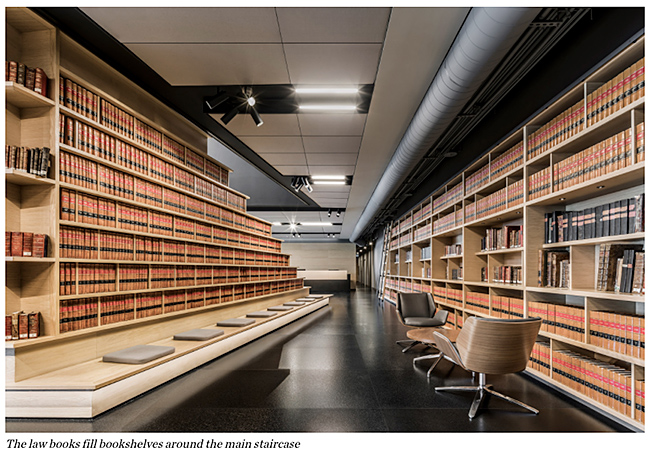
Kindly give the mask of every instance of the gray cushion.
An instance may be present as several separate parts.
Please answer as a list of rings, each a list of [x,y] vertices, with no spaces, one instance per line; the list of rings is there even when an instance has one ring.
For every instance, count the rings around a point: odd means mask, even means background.
[[[286,306],[282,305],[280,306],[278,306],[268,307],[267,310],[272,311],[288,311],[294,309],[290,306]]]
[[[220,329],[194,329],[187,331],[174,335],[173,339],[176,340],[201,341],[208,340],[224,334],[224,331]]]
[[[301,306],[305,305],[305,302],[291,301],[283,304],[283,305],[290,307],[294,307]]]
[[[246,315],[247,318],[267,318],[272,317],[277,315],[277,313],[276,312],[268,311],[260,311],[256,312],[253,312]]]
[[[238,318],[234,318],[232,319],[225,320],[217,322],[217,326],[226,327],[242,327],[247,326],[254,323],[255,321],[251,319]]]
[[[301,302],[311,302],[316,298],[300,298],[296,299],[296,301]]]
[[[432,317],[435,310],[432,301],[430,301],[427,293],[403,293],[398,296],[401,298],[400,310],[403,318],[419,318]]]
[[[107,362],[129,364],[141,364],[146,363],[175,352],[175,348],[167,346],[147,345],[138,345],[110,353],[103,356],[103,361]]]
[[[404,319],[405,324],[409,326],[418,327],[432,327],[441,326],[445,324],[444,322],[440,322],[440,320],[434,318],[422,317],[410,317]]]

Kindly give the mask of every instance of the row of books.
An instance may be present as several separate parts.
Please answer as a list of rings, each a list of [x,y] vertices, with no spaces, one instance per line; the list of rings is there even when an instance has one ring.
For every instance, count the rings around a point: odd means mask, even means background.
[[[634,403],[634,418],[643,423],[645,406],[644,397],[644,386],[642,381],[635,380],[634,385],[639,391],[632,395],[632,375],[629,370],[570,350],[552,350],[552,378],[562,384],[615,411],[632,418],[632,407]]]
[[[50,166],[50,148],[46,147],[40,148],[21,147],[10,145],[6,145],[5,162],[6,169],[13,169],[27,172],[27,173],[42,177],[47,177]]]
[[[447,279],[454,280],[463,280],[463,269],[462,267],[458,268],[451,268],[451,270],[448,266],[447,271]]]
[[[433,235],[437,234],[462,226],[463,220],[463,210],[458,210],[442,217],[437,220],[433,221]]]
[[[463,293],[462,289],[458,289],[450,288],[442,286],[433,286],[433,292],[434,302],[457,307],[462,308],[463,304]]]
[[[420,259],[423,260],[431,259],[432,255],[432,250],[431,246],[426,246],[426,247],[421,248]]]
[[[506,266],[494,266],[492,270],[492,283],[508,284],[512,284],[519,285],[523,283],[523,270],[522,266],[516,266],[508,265]]]
[[[449,189],[443,194],[433,199],[433,212],[438,212],[438,211],[461,201],[463,197],[464,192],[463,191],[464,186],[462,182]]]
[[[60,235],[59,252],[61,258],[139,261],[190,262],[199,263],[288,266],[289,262],[288,256],[249,250],[189,243],[146,237],[135,237],[131,235],[79,228],[60,226]]]
[[[142,146],[163,154],[202,173],[217,182],[227,186],[229,173],[228,169],[211,162],[149,125],[92,92],[81,85],[67,78],[59,77],[59,103],[64,106],[76,112],[137,143]]]
[[[584,101],[581,100],[555,117],[527,137],[528,158],[530,159],[541,154],[582,131],[585,127],[585,114]]]
[[[644,160],[644,153],[638,153],[633,161],[632,149],[633,147],[630,128],[625,130],[584,150],[574,154],[553,165],[553,191],[557,192],[608,174]],[[643,145],[643,122],[637,126],[637,144]],[[642,140],[638,139],[639,133]]]
[[[528,313],[530,317],[540,317],[542,321],[541,331],[560,335],[573,340],[585,342],[585,312],[583,307],[579,307],[566,305],[559,305],[551,303],[528,301]]]
[[[169,313],[193,308],[245,299],[265,295],[273,294],[300,289],[303,285],[302,279],[289,279],[270,283],[257,283],[239,284],[205,288],[145,293],[64,300],[60,300],[59,317],[59,329],[60,333],[76,331],[98,326],[101,318],[101,325],[105,325]]]
[[[61,220],[77,222],[154,234],[178,237],[217,243],[235,245],[262,250],[280,251],[281,243],[273,240],[260,237],[248,233],[222,228],[205,223],[152,210],[138,207],[62,188],[61,193]],[[232,215],[226,218],[232,223]]]
[[[570,288],[570,255],[568,251],[550,251],[540,249],[538,255],[538,287]]]
[[[425,283],[414,281],[412,285],[412,291],[420,293],[425,292],[431,292],[431,288],[429,283]]]
[[[599,310],[599,311],[589,311],[589,343],[621,354],[644,359],[645,357],[645,319],[643,315],[636,315]]]
[[[408,216],[399,221],[399,231],[402,231],[409,228],[412,224],[412,217],[410,216]]]
[[[523,299],[514,297],[499,296],[493,293],[491,303],[492,309],[491,316],[504,319],[509,319],[524,318],[524,306]]]
[[[625,293],[644,294],[644,276],[645,272],[643,245],[639,244],[601,244],[599,248],[597,276],[596,281],[596,291],[614,291],[618,293]]]
[[[614,236],[624,234],[630,234],[644,232],[645,215],[644,206],[644,193],[630,198],[617,201],[578,211],[553,211],[544,215],[544,243],[553,243]]]
[[[529,361],[528,367],[543,374],[550,377],[551,373],[551,348],[550,343],[539,341],[534,344]]]
[[[432,210],[432,206],[430,202],[426,202],[424,205],[413,214],[413,224],[415,224],[419,222],[427,217],[431,215]]]
[[[490,311],[490,296],[488,293],[484,293],[471,291],[467,291],[465,295],[465,308],[470,309],[470,310],[488,315]]]
[[[405,262],[408,263],[412,262],[413,260],[413,255],[412,250],[406,250],[405,257]]]
[[[5,231],[5,256],[22,257],[43,258],[47,256],[48,252],[49,240],[47,235],[42,233]]]
[[[528,181],[528,200],[531,201],[547,195],[551,193],[551,167],[547,167],[529,176]]]
[[[6,81],[16,83],[45,97],[48,97],[48,78],[45,72],[42,68],[34,67],[36,68],[29,67],[22,63],[14,61],[6,61]]]
[[[613,113],[641,98],[644,97],[644,57],[613,78],[602,85],[594,91],[587,95],[586,124],[590,126],[602,120]]]
[[[489,228],[485,230],[485,235],[481,240],[481,251],[490,251],[504,249],[523,247],[523,225],[507,225],[500,228]]]
[[[11,341],[36,338],[40,336],[40,312],[33,311],[26,314],[24,311],[17,311],[5,316],[5,337],[6,341]]]
[[[523,163],[523,141],[512,147],[477,170],[465,180],[465,192],[466,196],[473,193],[490,182],[494,181],[504,174],[522,165]]]
[[[59,283],[60,287],[60,295],[68,295],[140,290],[184,286],[236,283],[293,278],[297,277],[296,268],[275,269],[227,267],[173,266],[124,265],[108,264],[61,263]]]
[[[489,195],[474,202],[467,203],[465,206],[465,222],[470,222],[494,215],[504,210],[518,206],[523,203],[523,181],[519,180]]]
[[[462,244],[458,243],[459,244],[454,244],[445,246],[445,250],[444,254],[445,256],[454,255],[462,255]]]
[[[109,195],[140,202],[170,210],[202,219],[206,218],[270,236],[270,226],[245,216],[186,195],[180,192],[143,181],[130,175],[66,152],[60,152],[60,172],[61,182],[76,185],[86,189],[102,192]]]
[[[426,239],[430,236],[431,232],[431,225],[426,225],[419,228],[413,232],[413,238],[414,242],[418,242]]]

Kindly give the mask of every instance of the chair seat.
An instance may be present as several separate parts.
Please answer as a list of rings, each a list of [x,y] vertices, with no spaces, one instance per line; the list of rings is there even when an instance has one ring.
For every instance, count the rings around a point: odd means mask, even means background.
[[[193,329],[188,331],[187,331],[174,335],[173,340],[195,341],[203,341],[211,339],[224,334],[224,331],[220,329]]]
[[[440,322],[439,320],[434,318],[420,317],[409,317],[404,319],[404,323],[409,326],[416,327],[434,327],[444,325],[444,322]]]
[[[127,364],[143,364],[173,353],[175,352],[175,347],[152,345],[137,345],[131,347],[110,353],[103,356],[103,362],[109,362]]]

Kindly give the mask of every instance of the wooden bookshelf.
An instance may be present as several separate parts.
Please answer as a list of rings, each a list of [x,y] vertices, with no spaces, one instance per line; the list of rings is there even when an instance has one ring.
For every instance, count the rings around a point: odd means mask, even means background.
[[[531,316],[528,304],[540,302],[561,306],[582,308],[585,328],[589,328],[589,312],[609,310],[631,316],[644,316],[646,295],[597,290],[595,285],[600,247],[608,243],[645,244],[645,232],[640,232],[553,243],[544,243],[544,215],[556,211],[579,211],[644,193],[645,154],[637,154],[636,126],[644,121],[645,96],[641,96],[594,122],[588,123],[589,99],[600,87],[644,56],[644,36],[571,88],[536,116],[525,121],[523,126],[485,152],[482,156],[403,216],[393,222],[388,238],[391,244],[389,259],[398,258],[396,264],[387,263],[390,269],[384,299],[394,302],[398,292],[412,292],[423,281],[428,281],[437,304],[453,313],[454,320],[450,327],[461,328],[462,320],[470,316],[497,317]],[[627,160],[622,158],[618,168],[609,168],[566,187],[555,186],[554,166],[626,131],[630,131]],[[588,332],[579,340],[540,330],[539,338],[550,344],[552,350],[567,349],[614,364],[628,371],[638,380],[644,376],[645,358],[625,355],[590,343]],[[570,256],[568,288],[538,287],[538,250],[550,251],[567,250]],[[645,427],[635,419],[634,408],[629,416],[597,402],[559,382],[553,377],[529,368],[532,375],[611,418],[637,430]],[[523,246],[482,251],[481,242],[488,228],[502,228],[509,225],[520,226],[523,232]],[[576,127],[558,138],[551,138],[537,155],[531,153],[554,121],[583,119],[584,127]],[[431,247],[434,259],[427,263],[432,277],[424,280],[417,271],[422,267],[410,268],[401,258],[410,250],[414,255],[427,246]],[[549,168],[549,193],[535,197],[532,193],[538,172]],[[515,272],[521,268],[521,283],[495,282],[494,268]],[[399,242],[429,222],[431,234],[414,242]],[[462,255],[447,255],[444,247],[457,243],[462,244]],[[450,270],[463,266],[463,280],[450,280]],[[432,206],[431,214],[424,218],[420,212],[423,206]],[[476,305],[477,294],[483,298],[479,305],[488,304],[482,308]],[[461,184],[461,195],[450,196]],[[618,154],[612,152],[609,158],[615,163]],[[572,116],[582,104],[586,110]],[[502,311],[505,303],[510,304],[506,315]]]
[[[6,257],[6,313],[38,311],[41,315],[40,338],[7,342],[6,347],[16,351],[15,365],[10,370],[12,382],[101,357],[101,349],[158,341],[173,332],[162,325],[203,326],[209,320],[241,314],[308,294],[308,290],[289,263],[289,256],[281,252],[281,240],[271,237],[271,223],[245,212],[247,196],[228,186],[230,169],[207,155],[207,135],[44,20],[25,8],[6,8],[7,59],[43,69],[48,77],[47,98],[13,82],[6,82],[6,145],[50,148],[51,164],[46,178],[13,169],[5,169],[5,231],[46,233],[50,241],[46,258]],[[188,201],[177,210],[144,202],[124,191],[110,193],[97,184],[79,184],[81,178],[63,182],[62,153],[72,155],[130,178],[157,185],[165,195],[173,193]],[[119,234],[133,239],[133,260],[89,259],[63,258],[61,230],[67,228],[83,229],[99,234]],[[113,296],[130,297],[135,301],[140,294],[165,293],[182,292],[182,309],[140,318],[133,303],[134,320],[102,324],[101,302]],[[74,266],[75,294],[60,295],[60,270],[71,264],[110,264],[115,270],[115,292],[78,293],[78,266]],[[115,143],[120,143],[145,160],[142,167],[99,154],[99,148],[78,146],[85,125]],[[77,299],[88,299],[96,302],[95,325],[82,323],[73,331],[61,332],[62,306]],[[182,245],[184,261],[162,256],[160,261],[137,261],[136,238],[153,239]],[[87,217],[79,216],[80,194],[112,202],[116,211],[115,226],[86,223]],[[66,101],[67,91],[62,79],[67,79],[97,96],[97,119]],[[191,279],[176,286],[151,288],[151,268],[165,266],[191,271]],[[134,264],[147,271],[146,289],[128,291],[119,289],[118,269]],[[101,106],[106,102],[133,118],[133,134],[110,126],[101,113]],[[120,206],[139,209],[146,214],[146,228],[139,232],[118,221]],[[61,194],[63,190],[75,192],[76,210],[70,219],[63,220]],[[170,235],[155,233],[151,217],[158,214],[170,216],[173,227]],[[72,339],[80,354],[66,354],[65,361],[49,357],[47,351],[56,349],[61,357],[66,337]],[[164,162],[174,175],[168,180],[154,176],[152,162]],[[238,278],[219,283],[212,270],[225,267],[238,274]],[[147,131],[135,133],[138,121],[161,141],[145,139]],[[192,232],[177,232],[177,222],[190,221]],[[73,126],[71,143],[66,144],[68,129],[61,119],[69,118]],[[223,296],[217,304],[207,300],[209,289]],[[174,146],[175,157],[165,154],[162,143],[166,141]],[[100,337],[113,339],[117,343],[96,348]],[[208,216],[206,205],[219,214],[219,219]],[[209,278],[198,274],[198,268],[210,269]],[[189,259],[190,247],[197,247],[197,255]],[[247,277],[253,271],[262,273],[260,278]],[[227,235],[217,237],[217,229]]]

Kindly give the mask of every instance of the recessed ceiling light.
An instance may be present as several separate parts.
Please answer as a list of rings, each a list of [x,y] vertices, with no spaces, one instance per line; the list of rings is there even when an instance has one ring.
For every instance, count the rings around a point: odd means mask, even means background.
[[[596,187],[598,188],[596,189],[602,189],[606,186],[602,185],[600,185]]]
[[[314,175],[310,177],[313,180],[345,180],[347,176],[341,175]]]
[[[567,199],[565,197],[561,197],[560,199],[559,197],[559,201],[564,201]]]
[[[299,94],[355,94],[359,92],[359,87],[341,87],[337,88],[317,87],[300,87],[295,89],[295,92]]]
[[[272,225],[276,226],[280,226],[283,224],[280,222],[273,222]]]
[[[334,185],[344,185],[347,183],[344,181],[324,180],[317,180],[312,182],[314,183],[312,184]]]
[[[327,104],[311,104],[307,105],[300,105],[299,108],[301,110],[312,110],[335,111],[356,111],[357,107],[356,105],[345,104],[337,105],[331,104],[333,105]]]

